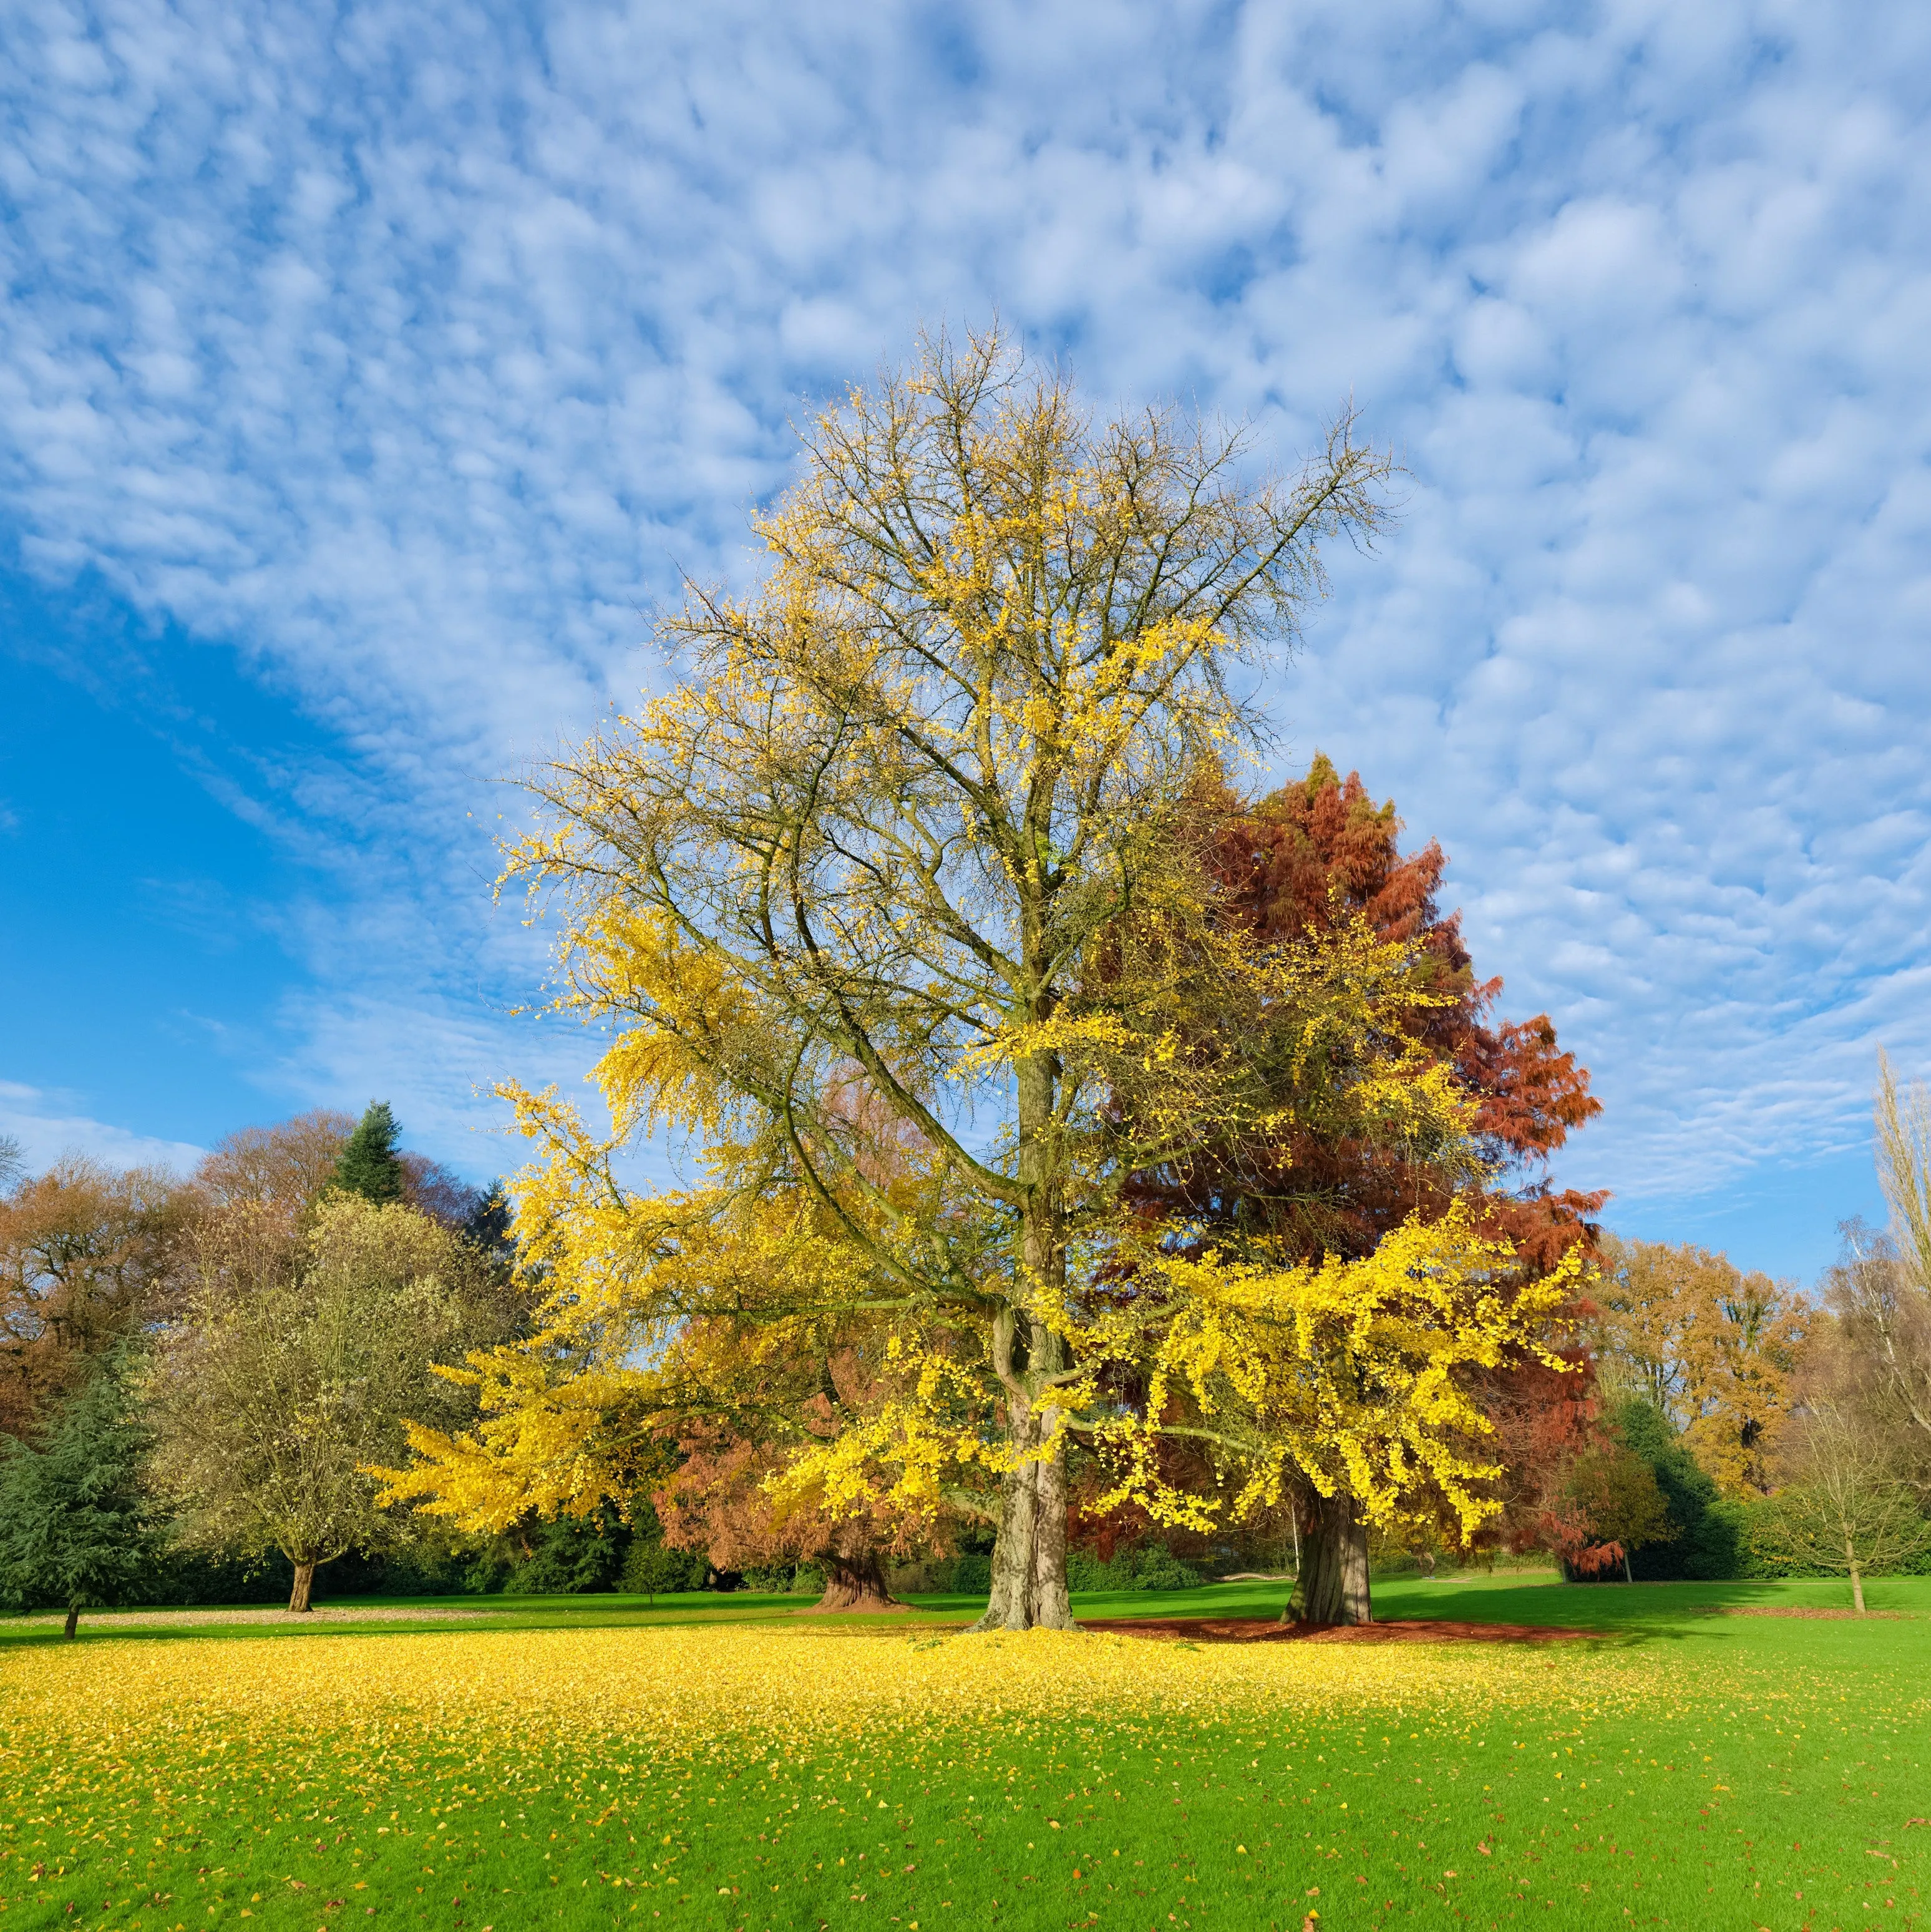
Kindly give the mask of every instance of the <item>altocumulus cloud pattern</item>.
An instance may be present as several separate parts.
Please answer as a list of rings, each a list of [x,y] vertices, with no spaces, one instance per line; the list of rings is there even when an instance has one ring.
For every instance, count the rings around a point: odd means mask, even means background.
[[[302,838],[349,846],[372,824],[428,824],[409,864],[367,863],[333,943],[311,934],[275,1077],[295,1096],[364,1097],[406,1040],[424,1079],[417,1117],[454,1136],[509,1036],[457,956],[526,983],[535,956],[520,928],[479,912],[478,787],[661,673],[637,646],[678,576],[745,574],[745,509],[788,476],[791,416],[904,346],[919,320],[1003,318],[1110,400],[1171,395],[1254,420],[1261,449],[1291,458],[1348,395],[1408,468],[1403,521],[1378,559],[1338,560],[1335,598],[1270,692],[1285,770],[1321,747],[1446,844],[1478,962],[1508,975],[1512,1012],[1549,1007],[1595,1070],[1609,1111],[1570,1166],[1651,1221],[1701,1190],[1759,1188],[1861,1148],[1873,1041],[1931,1071],[1927,969],[1930,472],[1930,8],[1801,0],[1442,4],[835,5],[63,4],[4,8],[0,511],[17,566],[46,584],[97,581],[189,648],[224,646],[339,735],[340,758],[289,784],[275,810]],[[349,931],[385,935],[381,981],[346,975]]]

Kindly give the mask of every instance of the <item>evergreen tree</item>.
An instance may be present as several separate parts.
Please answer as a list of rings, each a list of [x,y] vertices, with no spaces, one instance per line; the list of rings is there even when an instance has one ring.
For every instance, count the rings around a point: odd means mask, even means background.
[[[494,1180],[481,1196],[466,1220],[462,1231],[465,1238],[493,1262],[507,1265],[514,1260],[515,1249],[511,1232],[513,1213],[502,1180]]]
[[[334,1170],[333,1184],[336,1188],[379,1205],[400,1201],[404,1192],[404,1169],[396,1148],[400,1131],[388,1102],[376,1102],[369,1106],[343,1148]]]
[[[1636,1550],[1632,1568],[1644,1571],[1640,1580],[1711,1580],[1734,1577],[1742,1573],[1745,1558],[1741,1546],[1741,1520],[1735,1504],[1726,1503],[1711,1477],[1699,1466],[1666,1414],[1647,1399],[1633,1396],[1615,1405],[1610,1417],[1615,1432],[1633,1454],[1650,1468],[1675,1533]]]
[[[518,1595],[569,1594],[608,1591],[616,1586],[633,1536],[613,1504],[607,1500],[587,1516],[559,1515],[537,1527],[531,1556],[518,1565],[507,1586],[508,1593]]]
[[[43,1449],[37,1451],[10,1438],[0,1438],[0,1596],[22,1609],[48,1606],[66,1610],[65,1636],[73,1638],[82,1609],[111,1606],[137,1600],[157,1566],[158,1534],[138,1478],[146,1436],[130,1417],[121,1360],[115,1357],[103,1364],[80,1393],[67,1404]]]

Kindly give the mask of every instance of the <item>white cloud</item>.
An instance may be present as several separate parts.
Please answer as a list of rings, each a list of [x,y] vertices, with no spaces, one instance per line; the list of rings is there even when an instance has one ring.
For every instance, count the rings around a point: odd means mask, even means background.
[[[72,1110],[81,1104],[79,1096],[0,1079],[0,1136],[19,1142],[28,1172],[42,1172],[64,1156],[77,1154],[115,1167],[157,1166],[185,1174],[199,1161],[205,1150],[199,1146],[133,1132]]]
[[[919,8],[575,5],[525,21],[457,4],[316,9],[110,0],[90,8],[13,2],[0,184],[10,205],[0,352],[0,495],[31,567],[55,576],[91,566],[141,607],[237,646],[349,736],[361,789],[309,772],[290,794],[322,836],[349,842],[370,824],[448,826],[366,875],[352,920],[309,932],[316,976],[286,1078],[358,1091],[378,1040],[433,1041],[436,1091],[452,1095],[514,1053],[493,1011],[530,955],[473,911],[481,853],[462,825],[485,777],[541,752],[649,673],[637,608],[673,592],[676,569],[742,578],[745,507],[786,475],[788,414],[904,344],[919,319],[1006,317],[1075,358],[1101,397],[1176,393],[1255,418],[1286,454],[1351,391],[1414,472],[1406,520],[1375,565],[1346,564],[1303,661],[1276,686],[1291,752],[1325,746],[1449,847],[1479,961],[1508,975],[1515,1010],[1547,1005],[1595,1069],[1610,1110],[1574,1166],[1635,1196],[1664,1196],[1857,1138],[1876,1037],[1931,1068],[1922,938],[1928,922],[1931,395],[1927,393],[1931,14],[1897,1],[1851,13],[1778,0],[1608,5],[988,6],[945,19]],[[356,980],[352,938],[371,925],[395,935],[380,987]]]

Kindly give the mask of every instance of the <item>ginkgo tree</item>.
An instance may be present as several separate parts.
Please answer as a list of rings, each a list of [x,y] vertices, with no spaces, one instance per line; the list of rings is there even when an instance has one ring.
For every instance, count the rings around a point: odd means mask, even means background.
[[[1123,1202],[1128,1180],[1231,1134],[1256,1141],[1310,1118],[1459,1158],[1468,1140],[1461,1101],[1400,1019],[1431,995],[1409,948],[1351,920],[1307,943],[1260,944],[1217,909],[1194,821],[1202,786],[1256,731],[1236,677],[1293,639],[1330,539],[1372,536],[1388,463],[1339,423],[1318,457],[1291,478],[1250,474],[1243,440],[1161,412],[1097,421],[1072,388],[994,336],[926,341],[915,364],[820,416],[804,436],[804,476],[757,524],[769,568],[747,598],[696,591],[664,630],[684,669],[670,692],[535,776],[540,824],[511,850],[508,870],[559,916],[558,1005],[616,1034],[595,1074],[613,1129],[601,1138],[553,1098],[507,1090],[538,1150],[518,1196],[518,1238],[547,1285],[547,1337],[483,1366],[484,1426],[464,1439],[424,1442],[404,1491],[438,1507],[496,1494],[555,1508],[619,1472],[570,1444],[617,1443],[612,1416],[675,1410],[679,1338],[697,1323],[779,1336],[835,1322],[868,1324],[879,1370],[863,1409],[796,1449],[771,1492],[826,1508],[928,1508],[993,1485],[998,1526],[988,1624],[1066,1626],[1067,1443],[1079,1434],[1136,1482],[1135,1441],[1163,1418],[1126,1412],[1100,1371],[1128,1342],[1207,1389],[1196,1318],[1246,1335],[1234,1446],[1264,1489],[1285,1454],[1361,1458],[1368,1498],[1393,1497],[1450,1389],[1424,1366],[1381,1401],[1414,1426],[1288,1399],[1305,1375],[1282,1300],[1313,1289],[1169,1250]],[[1480,1286],[1494,1258],[1448,1228],[1419,1231],[1390,1270],[1458,1286],[1436,1312],[1441,1347],[1483,1358],[1516,1318]],[[706,1150],[708,1184],[676,1196],[632,1194],[618,1180],[615,1150],[652,1130],[685,1134]]]
[[[829,1498],[812,1476],[810,1454],[905,1396],[907,1323],[882,1322],[867,1307],[866,1256],[843,1238],[822,1205],[796,1187],[623,1197],[604,1176],[589,1188],[568,1156],[595,1154],[572,1122],[548,1121],[549,1162],[523,1178],[524,1268],[551,1286],[536,1336],[443,1372],[478,1390],[479,1421],[460,1433],[412,1424],[412,1466],[383,1471],[391,1502],[412,1502],[470,1532],[499,1532],[529,1517],[586,1513],[609,1500],[627,1511],[648,1490],[667,1541],[705,1550],[720,1569],[787,1559],[816,1562],[826,1571],[826,1608],[885,1606],[884,1561],[929,1540],[937,1519],[957,1502],[982,1515],[991,1500],[985,1483],[948,1500],[905,1485]]]

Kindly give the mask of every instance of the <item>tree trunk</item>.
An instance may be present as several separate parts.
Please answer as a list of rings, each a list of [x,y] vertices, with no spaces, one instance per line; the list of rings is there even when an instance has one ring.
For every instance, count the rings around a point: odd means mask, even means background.
[[[1062,1433],[1046,1456],[1034,1454],[1058,1426],[1060,1412],[1051,1406],[1032,1406],[1018,1387],[1020,1371],[1028,1365],[1054,1373],[1061,1364],[1065,1348],[1060,1339],[1023,1316],[1003,1317],[995,1348],[1008,1390],[1009,1429],[1012,1448],[1024,1457],[1002,1480],[1001,1515],[992,1558],[991,1592],[987,1610],[970,1629],[1074,1628],[1066,1579],[1066,1479],[1065,1438]]]
[[[987,1611],[970,1628],[976,1630],[1043,1628],[1074,1630],[1066,1576],[1065,1447],[1063,1439],[1046,1458],[1024,1461],[1004,1478],[1002,1485],[1002,1514],[993,1555],[991,1586]],[[1033,1448],[1056,1418],[1054,1412],[1047,1409],[1028,1418],[1029,1428],[1015,1446]]]
[[[316,1565],[313,1561],[295,1562],[292,1591],[287,1607],[291,1612],[308,1613],[311,1612],[313,1577]]]
[[[881,1558],[874,1550],[850,1556],[832,1553],[821,1558],[827,1568],[827,1586],[821,1598],[811,1607],[814,1612],[870,1612],[899,1611],[907,1607],[890,1597]]]
[[[996,1315],[991,1340],[994,1368],[1006,1391],[1009,1442],[1020,1459],[1002,1480],[1001,1518],[996,1538],[988,1609],[971,1629],[1074,1628],[1066,1576],[1066,1444],[1054,1397],[1072,1363],[1065,1339],[1021,1307],[1008,1305]],[[1063,1070],[1056,1054],[1038,1052],[1017,1060],[1014,1070],[1018,1130],[1017,1177],[1030,1191],[1021,1212],[1021,1262],[1029,1286],[1049,1298],[1063,1294],[1066,1281],[1066,1239],[1059,1177],[1055,1096]],[[1026,956],[1035,965],[1045,956],[1041,932],[1028,916]],[[1035,1022],[1051,1018],[1049,1000],[1027,1014]]]
[[[78,1606],[70,1606],[66,1614],[64,1634],[65,1640],[71,1640],[76,1639],[79,1610]]]
[[[1339,1491],[1332,1498],[1315,1498],[1303,1544],[1301,1572],[1282,1619],[1320,1626],[1364,1624],[1372,1622],[1368,1561],[1366,1525],[1358,1516],[1352,1497]]]
[[[1852,1540],[1847,1528],[1845,1533],[1845,1548],[1852,1588],[1855,1613],[1860,1618],[1867,1615],[1862,1583],[1861,1568],[1855,1552]]]
[[[1624,1570],[1626,1583],[1633,1583],[1633,1576],[1628,1550],[1626,1546],[1623,1552],[1623,1567]]]

